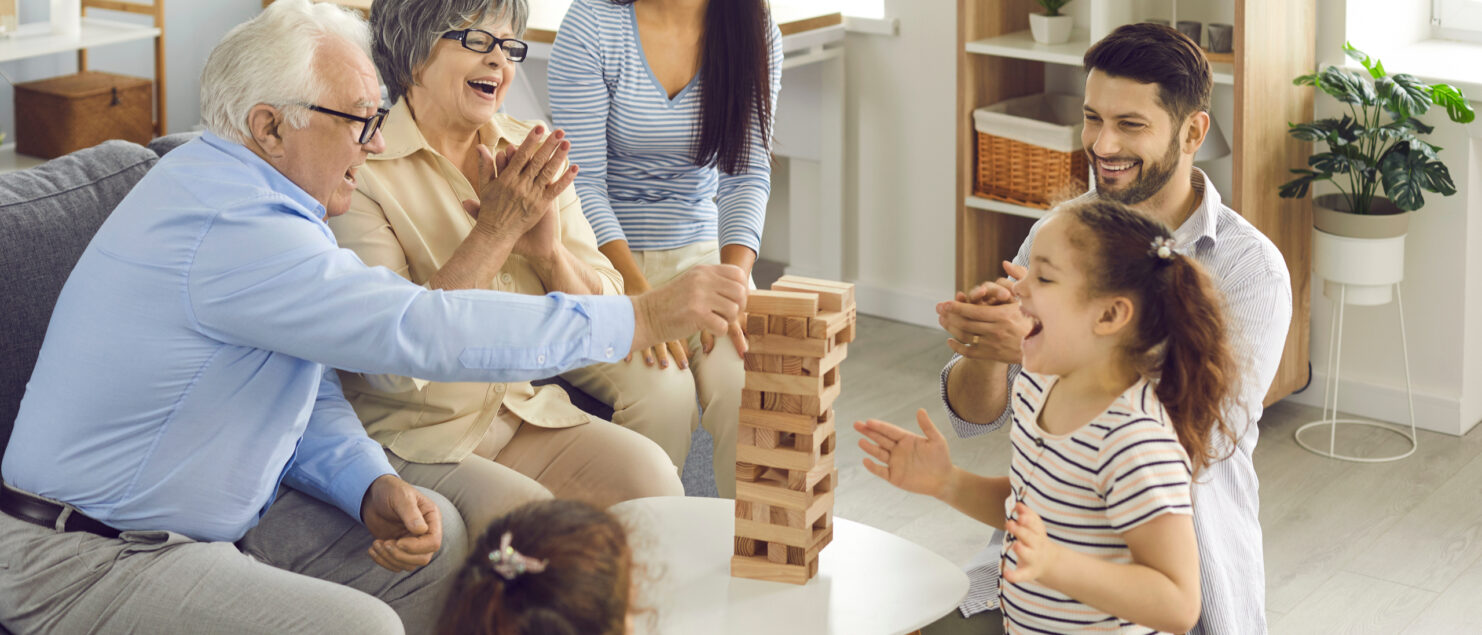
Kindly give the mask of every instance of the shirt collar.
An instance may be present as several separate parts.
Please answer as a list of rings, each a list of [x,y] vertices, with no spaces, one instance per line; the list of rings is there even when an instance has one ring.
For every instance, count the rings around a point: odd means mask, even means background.
[[[1173,232],[1176,245],[1191,247],[1202,241],[1208,241],[1212,245],[1217,239],[1216,233],[1219,211],[1223,206],[1220,195],[1207,175],[1201,169],[1194,167],[1191,176],[1191,184],[1201,200],[1199,205],[1185,222]]]
[[[372,156],[368,160],[391,160],[404,158],[420,151],[436,152],[428,143],[416,122],[407,101],[404,97],[392,106],[382,127],[382,134],[386,144],[386,151]],[[479,128],[480,138],[484,144],[493,148],[498,146],[498,140],[502,139],[511,145],[519,142],[497,123],[499,118],[495,117]]]
[[[207,130],[201,136],[203,142],[237,160],[263,179],[267,188],[286,197],[296,204],[295,209],[305,216],[321,224],[326,213],[324,206],[304,190],[243,144],[224,139]]]

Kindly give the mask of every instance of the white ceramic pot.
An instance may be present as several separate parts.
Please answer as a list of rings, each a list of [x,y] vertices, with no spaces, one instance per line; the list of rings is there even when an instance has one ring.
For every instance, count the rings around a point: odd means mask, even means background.
[[[70,38],[80,37],[80,27],[81,9],[80,0],[50,0],[50,12],[49,21],[54,34]]]
[[[1381,214],[1357,215],[1346,212],[1346,200],[1340,195],[1326,195],[1315,198],[1315,218],[1313,272],[1324,280],[1324,296],[1333,301],[1344,301],[1350,305],[1370,306],[1386,304],[1392,300],[1393,285],[1403,280],[1407,214],[1399,211],[1388,200],[1378,199],[1374,207]]]
[[[1029,18],[1032,35],[1035,41],[1044,44],[1062,44],[1070,40],[1073,24],[1073,18],[1067,15],[1063,15],[1051,17],[1035,13],[1030,13]]]

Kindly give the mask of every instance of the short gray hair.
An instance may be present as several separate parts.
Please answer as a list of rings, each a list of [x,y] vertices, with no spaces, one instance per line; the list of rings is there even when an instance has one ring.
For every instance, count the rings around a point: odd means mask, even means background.
[[[312,3],[308,0],[276,0],[254,18],[232,29],[210,53],[201,77],[201,109],[204,126],[217,136],[243,143],[252,138],[247,115],[257,104],[267,104],[282,109],[287,123],[295,129],[307,125],[309,112],[297,104],[318,102],[324,90],[324,80],[315,74],[315,60],[319,46],[328,37],[341,37],[369,54],[369,30],[365,22],[354,13],[329,3]]]
[[[374,36],[372,58],[385,84],[392,104],[399,101],[415,83],[415,74],[431,55],[431,51],[443,34],[481,24],[493,17],[508,17],[513,31],[517,37],[523,35],[529,15],[527,0],[375,0],[371,6],[370,26]]]

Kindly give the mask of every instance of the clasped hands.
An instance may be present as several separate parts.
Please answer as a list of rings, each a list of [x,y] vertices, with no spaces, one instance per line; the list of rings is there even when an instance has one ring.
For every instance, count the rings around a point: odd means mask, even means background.
[[[579,166],[567,164],[570,145],[561,129],[547,135],[544,126],[535,126],[521,144],[508,146],[495,155],[483,144],[476,145],[479,156],[478,198],[462,201],[464,210],[476,219],[475,230],[516,241],[511,252],[538,261],[551,257],[560,245],[560,222],[557,199],[573,182]]]
[[[1015,280],[1023,279],[1028,273],[1024,267],[1006,261],[1002,263],[1007,277],[991,282],[983,282],[967,292],[957,292],[953,300],[939,303],[936,308],[939,316],[939,324],[952,335],[947,344],[952,350],[965,358],[1015,364],[1021,362],[1023,337],[1031,331],[1032,321],[1021,312],[1012,288]]]

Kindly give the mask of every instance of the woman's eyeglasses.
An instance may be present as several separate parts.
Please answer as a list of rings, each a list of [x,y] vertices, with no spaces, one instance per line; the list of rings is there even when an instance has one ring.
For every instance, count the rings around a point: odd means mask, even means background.
[[[497,47],[502,49],[506,58],[511,62],[521,62],[525,59],[528,52],[528,43],[515,39],[500,38],[486,31],[474,29],[446,32],[441,38],[459,41],[464,48],[482,54],[489,53]]]

